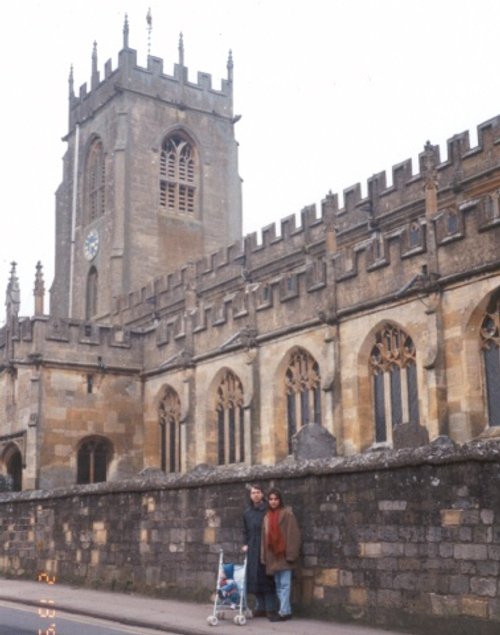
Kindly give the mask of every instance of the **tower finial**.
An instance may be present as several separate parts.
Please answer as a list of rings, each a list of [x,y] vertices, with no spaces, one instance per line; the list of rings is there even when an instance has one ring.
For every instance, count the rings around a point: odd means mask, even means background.
[[[73,65],[70,66],[70,71],[68,80],[69,88],[69,97],[70,99],[74,97],[74,80]]]
[[[97,73],[97,43],[95,40],[93,44],[92,59],[92,76],[96,75]]]
[[[14,260],[11,264],[11,270],[6,292],[6,301],[5,301],[7,317],[7,322],[10,322],[11,318],[18,316],[20,304],[20,291],[19,282],[16,273],[16,266],[17,264]]]
[[[97,51],[97,43],[95,40],[93,44],[92,59],[92,66],[91,83],[92,89],[98,86],[99,82],[98,62]]]
[[[233,80],[233,62],[232,51],[230,48],[228,56],[227,65],[228,81],[232,82]]]
[[[148,10],[146,18],[148,35],[148,46],[147,44],[148,49],[147,51],[148,57],[150,56],[151,48],[152,23],[152,18],[151,7],[149,7]]]
[[[178,49],[179,57],[179,64],[180,66],[184,66],[184,49],[183,34],[184,33],[180,32],[179,37]]]
[[[421,172],[423,172],[424,180],[425,200],[426,216],[431,217],[438,211],[438,179],[436,166],[438,162],[437,157],[437,152],[438,148],[429,141],[427,141],[424,147],[424,151],[422,154],[422,165]]]
[[[126,13],[124,18],[123,35],[123,48],[128,50],[129,46],[129,29],[128,16]]]
[[[45,287],[42,269],[42,265],[39,260],[36,265],[36,270],[34,288],[33,292],[35,303],[35,315],[43,315],[44,311],[44,301]]]

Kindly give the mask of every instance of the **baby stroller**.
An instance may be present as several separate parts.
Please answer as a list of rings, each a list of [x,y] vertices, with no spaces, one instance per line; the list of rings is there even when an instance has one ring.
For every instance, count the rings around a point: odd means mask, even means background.
[[[246,555],[242,565],[229,563],[224,565],[223,550],[220,550],[215,597],[212,614],[207,617],[207,623],[212,626],[216,626],[220,619],[225,619],[226,615],[226,611],[233,610],[239,611],[234,615],[233,621],[237,625],[242,626],[246,624],[246,618],[251,615],[246,603],[246,573],[247,559]],[[235,584],[223,584],[224,577]]]

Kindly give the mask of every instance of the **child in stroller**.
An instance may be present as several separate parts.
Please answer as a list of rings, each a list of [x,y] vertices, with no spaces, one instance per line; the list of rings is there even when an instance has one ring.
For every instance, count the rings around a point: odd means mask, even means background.
[[[223,604],[228,605],[234,610],[240,602],[240,594],[238,586],[234,579],[234,564],[224,564],[218,586],[219,587],[218,592]]]

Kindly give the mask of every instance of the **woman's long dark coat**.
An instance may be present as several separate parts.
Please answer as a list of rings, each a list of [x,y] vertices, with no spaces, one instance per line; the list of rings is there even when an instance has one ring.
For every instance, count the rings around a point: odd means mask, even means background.
[[[265,568],[260,559],[261,553],[261,532],[263,520],[267,509],[267,504],[262,501],[259,505],[255,506],[251,503],[245,510],[243,516],[243,543],[248,547],[247,556],[247,592],[252,593],[269,593],[275,590],[273,578],[266,575]]]

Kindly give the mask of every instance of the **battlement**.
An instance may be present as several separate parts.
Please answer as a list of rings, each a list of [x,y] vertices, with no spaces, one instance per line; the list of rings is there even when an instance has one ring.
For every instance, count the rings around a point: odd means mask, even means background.
[[[184,311],[187,305],[198,313],[199,325],[210,323],[214,314],[218,324],[227,314],[242,315],[241,290],[245,285],[257,285],[267,296],[261,308],[274,305],[293,290],[302,288],[295,279],[316,267],[320,270],[330,259],[333,264],[336,282],[351,287],[361,284],[359,279],[391,264],[400,272],[395,278],[395,284],[405,282],[405,275],[413,276],[418,268],[401,265],[406,261],[418,261],[420,267],[427,249],[429,222],[435,232],[438,249],[463,239],[466,226],[472,232],[498,231],[498,189],[500,185],[500,115],[478,126],[478,146],[470,148],[469,133],[456,134],[447,143],[447,158],[441,162],[439,148],[428,143],[418,157],[418,171],[414,173],[409,159],[392,167],[392,184],[388,185],[385,171],[374,175],[367,182],[367,196],[363,196],[359,182],[344,190],[342,208],[337,194],[327,194],[319,210],[313,205],[303,208],[299,219],[292,215],[248,235],[244,239],[153,281],[146,287],[126,297],[117,299],[112,319],[123,324],[138,325],[146,323],[153,316],[171,316]],[[430,218],[425,203],[425,187],[428,182],[435,183],[438,209]],[[327,247],[327,234],[334,235],[334,248]],[[307,283],[307,288],[323,286],[316,281]],[[236,309],[228,310],[234,300]],[[289,290],[283,293],[283,285]]]
[[[499,270],[500,212],[500,166],[497,161],[495,173],[486,181],[480,178],[468,191],[462,190],[430,216],[422,206],[418,216],[399,216],[398,222],[372,230],[356,231],[334,250],[329,252],[324,235],[327,219],[317,216],[314,208],[304,209],[300,225],[288,217],[282,222],[280,235],[271,227],[265,228],[261,244],[251,235],[237,243],[155,280],[138,291],[118,300],[109,325],[44,316],[15,319],[0,330],[0,365],[7,369],[13,359],[22,364],[69,364],[79,368],[98,369],[103,365],[118,372],[140,372],[147,358],[147,369],[189,363],[191,353],[194,359],[251,343],[259,337],[266,338],[273,332],[325,321],[340,319],[364,308],[400,301],[405,295],[419,293],[425,295],[472,276],[483,276]],[[438,258],[431,256],[435,248]]]
[[[46,363],[51,364],[68,364],[72,358],[72,365],[100,369],[141,369],[140,342],[141,334],[132,330],[109,324],[100,324],[71,319],[62,319],[45,316],[38,316],[32,318],[24,317],[14,320],[0,329],[0,368],[2,360],[9,363],[13,360],[22,365]]]
[[[343,206],[339,207],[339,198],[337,194],[329,194],[324,201],[328,206],[330,213],[335,216],[338,231],[349,230],[358,223],[366,222],[367,216],[382,218],[390,214],[394,214],[405,208],[421,204],[424,198],[424,181],[432,176],[437,182],[440,195],[465,188],[471,179],[475,179],[498,166],[500,154],[500,115],[477,126],[478,145],[471,148],[469,132],[466,131],[455,135],[447,141],[447,158],[441,162],[439,147],[428,143],[418,157],[418,171],[414,173],[411,158],[392,166],[392,184],[388,186],[387,172],[377,173],[367,180],[367,195],[363,197],[360,182],[343,189]]]
[[[328,294],[336,293],[338,311],[348,311],[361,302],[375,302],[384,295],[394,294],[424,269],[448,278],[497,263],[500,222],[500,115],[478,126],[478,145],[471,148],[468,132],[456,135],[447,142],[447,158],[441,161],[439,148],[428,143],[418,157],[418,172],[414,173],[409,159],[392,167],[392,184],[388,185],[385,171],[374,175],[367,182],[367,196],[363,196],[359,182],[344,190],[342,207],[337,194],[327,193],[319,209],[314,205],[303,208],[299,217],[291,215],[215,252],[156,278],[145,286],[125,296],[117,297],[109,319],[117,331],[144,333],[158,331],[158,342],[181,342],[189,330],[186,325],[190,319],[193,334],[202,339],[215,328],[226,341],[235,329],[255,315],[263,315],[272,308],[275,324],[280,322],[280,308],[298,302],[311,303],[312,293],[316,305],[328,304]],[[46,325],[46,340],[81,344],[76,333],[80,327],[64,325],[62,321],[60,335],[56,337],[53,323]],[[435,188],[436,206],[432,212],[427,209],[425,188],[430,183]],[[98,336],[99,345],[116,348],[112,329]],[[429,252],[429,240],[439,253],[439,271],[434,271]],[[474,240],[482,243],[482,253],[467,248]],[[5,338],[5,331],[0,334],[0,349]],[[291,319],[283,308],[282,320]],[[310,319],[316,315],[311,308]]]
[[[69,98],[69,131],[73,129],[76,123],[80,123],[92,116],[94,112],[105,104],[116,94],[123,91],[129,91],[167,102],[182,110],[192,109],[221,117],[232,118],[233,64],[230,52],[227,64],[227,77],[221,80],[220,90],[213,88],[211,74],[204,72],[197,72],[197,82],[189,81],[189,69],[184,64],[184,50],[181,38],[179,45],[179,60],[173,66],[173,75],[164,74],[164,63],[161,58],[148,55],[146,68],[137,65],[137,51],[128,46],[128,25],[124,32],[124,41],[122,50],[118,53],[118,66],[114,69],[110,58],[105,62],[103,79],[97,67],[97,48],[94,44],[90,89],[86,83],[81,85],[77,95],[74,90],[72,72],[70,77]]]
[[[213,270],[213,285],[208,291],[204,286],[203,272],[194,278],[195,290],[185,289],[183,302],[168,305],[161,302],[151,328],[145,333],[148,343],[148,367],[154,370],[155,364],[163,368],[186,364],[185,352],[189,351],[194,362],[208,355],[223,354],[241,346],[251,346],[275,334],[347,318],[354,313],[379,306],[398,303],[416,295],[429,302],[432,295],[472,276],[488,276],[500,269],[498,249],[500,237],[500,174],[497,173],[497,186],[480,198],[469,199],[458,205],[441,209],[431,218],[420,217],[418,221],[405,222],[387,231],[374,232],[330,254],[323,244],[290,256],[285,256],[266,268],[248,270],[244,276],[233,266],[234,277],[228,282],[229,277],[219,278],[218,270]],[[138,323],[149,318],[142,306],[130,307],[127,317]],[[432,254],[431,243],[439,253],[439,268]]]

